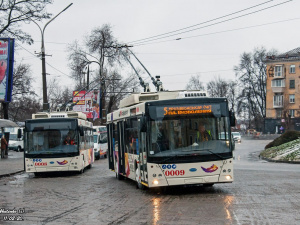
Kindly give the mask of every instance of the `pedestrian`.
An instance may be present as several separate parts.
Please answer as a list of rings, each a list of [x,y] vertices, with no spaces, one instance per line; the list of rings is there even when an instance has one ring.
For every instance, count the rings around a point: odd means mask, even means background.
[[[5,138],[5,137],[4,133],[1,138],[1,158],[4,158],[5,152],[7,148],[8,143],[7,142]]]

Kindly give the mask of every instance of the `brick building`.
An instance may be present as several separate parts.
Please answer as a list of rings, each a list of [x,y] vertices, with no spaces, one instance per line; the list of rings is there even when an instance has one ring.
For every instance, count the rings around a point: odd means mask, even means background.
[[[266,109],[265,132],[276,133],[280,133],[280,128],[282,127],[286,130],[300,130],[300,67],[300,47],[279,55],[268,56],[265,61],[267,66],[266,98]]]

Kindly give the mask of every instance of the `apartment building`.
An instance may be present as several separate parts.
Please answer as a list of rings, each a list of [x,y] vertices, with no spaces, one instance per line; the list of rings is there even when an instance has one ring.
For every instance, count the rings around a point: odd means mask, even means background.
[[[268,56],[265,61],[267,66],[266,98],[266,109],[265,132],[275,133],[279,133],[283,130],[300,130],[300,61],[300,47],[279,55]]]

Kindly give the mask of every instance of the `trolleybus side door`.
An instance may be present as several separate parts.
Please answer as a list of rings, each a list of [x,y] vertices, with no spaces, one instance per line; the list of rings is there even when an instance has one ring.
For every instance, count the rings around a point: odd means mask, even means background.
[[[124,134],[124,123],[125,122],[121,121],[117,123],[118,129],[118,137],[119,149],[118,153],[119,163],[118,167],[119,169],[119,174],[126,175],[125,170],[125,154],[124,156],[125,151]]]
[[[114,170],[114,164],[115,166],[114,159],[113,142],[113,123],[109,124],[108,124],[107,128],[108,128],[107,132],[108,138],[108,157],[109,169]]]

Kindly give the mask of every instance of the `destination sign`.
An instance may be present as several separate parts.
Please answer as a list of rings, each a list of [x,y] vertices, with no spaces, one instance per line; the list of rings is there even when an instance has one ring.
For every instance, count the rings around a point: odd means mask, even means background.
[[[212,105],[202,105],[198,106],[188,106],[170,107],[164,107],[164,114],[165,116],[178,115],[182,115],[199,114],[205,114],[212,113]]]

